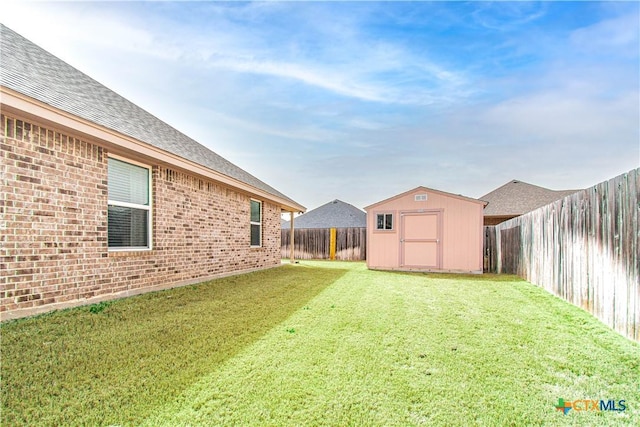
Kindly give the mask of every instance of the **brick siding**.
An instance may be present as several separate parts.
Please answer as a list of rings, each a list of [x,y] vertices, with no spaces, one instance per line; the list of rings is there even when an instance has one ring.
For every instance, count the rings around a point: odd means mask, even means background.
[[[263,243],[261,248],[250,248],[250,197],[210,180],[162,166],[152,164],[152,247],[150,251],[109,251],[107,239],[107,150],[99,145],[53,130],[2,115],[0,139],[0,216],[0,310],[3,319],[130,295],[163,288],[198,282],[209,278],[280,265],[280,208],[263,200]]]

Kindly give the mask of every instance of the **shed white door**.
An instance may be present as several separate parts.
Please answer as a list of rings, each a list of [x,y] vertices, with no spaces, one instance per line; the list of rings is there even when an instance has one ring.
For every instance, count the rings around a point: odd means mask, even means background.
[[[409,212],[401,213],[401,237],[400,242],[401,264],[404,267],[415,268],[427,268],[440,269],[442,262],[441,211],[429,211],[425,212]]]

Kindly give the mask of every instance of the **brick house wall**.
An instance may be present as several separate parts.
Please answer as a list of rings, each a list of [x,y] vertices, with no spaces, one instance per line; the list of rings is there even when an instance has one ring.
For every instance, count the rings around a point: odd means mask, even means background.
[[[280,207],[263,200],[262,248],[250,248],[250,196],[195,175],[152,164],[152,235],[153,249],[148,251],[109,251],[107,237],[107,149],[99,144],[7,116],[1,116],[0,159],[1,172],[0,227],[0,311],[4,319],[160,289],[199,282],[214,277],[280,265]]]

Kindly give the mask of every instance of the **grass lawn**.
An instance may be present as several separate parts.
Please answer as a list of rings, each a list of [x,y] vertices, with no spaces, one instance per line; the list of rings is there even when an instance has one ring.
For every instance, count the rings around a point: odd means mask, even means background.
[[[363,263],[305,262],[297,265],[223,279],[207,283],[1,324],[2,425],[372,425],[517,425],[640,425],[640,346],[616,334],[587,313],[513,276],[429,275],[368,271]],[[571,411],[566,415],[553,408],[559,400],[625,400],[626,411]]]

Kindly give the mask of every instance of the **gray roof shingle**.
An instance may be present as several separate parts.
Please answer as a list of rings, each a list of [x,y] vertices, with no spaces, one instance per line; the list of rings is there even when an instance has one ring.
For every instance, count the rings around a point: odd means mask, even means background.
[[[121,133],[206,167],[273,195],[298,204],[280,192],[159,119],[8,28],[0,23],[0,84],[10,89],[81,118]]]
[[[336,199],[310,211],[294,219],[294,226],[296,229],[317,228],[343,228],[366,227],[366,213],[352,205]],[[280,226],[287,229],[290,228],[290,222],[288,220]]]
[[[517,180],[512,180],[478,199],[488,202],[484,210],[484,216],[509,216],[513,215],[518,216],[558,200],[580,190],[552,190]]]

